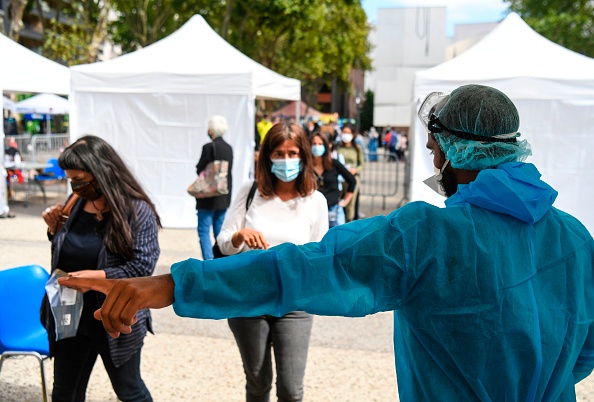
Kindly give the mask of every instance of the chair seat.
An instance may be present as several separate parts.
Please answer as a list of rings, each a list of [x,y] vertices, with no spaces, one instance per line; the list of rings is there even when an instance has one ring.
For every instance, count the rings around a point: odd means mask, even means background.
[[[17,336],[5,336],[2,340],[3,346],[0,346],[0,352],[2,353],[7,351],[14,352],[22,352],[35,351],[42,355],[49,355],[49,344],[47,332],[42,326],[37,330],[30,333]]]
[[[49,355],[49,345],[47,332],[41,324],[39,314],[41,302],[45,291],[45,286],[50,274],[42,267],[37,265],[30,265],[0,270],[0,371],[4,361],[13,355],[20,354],[27,356],[33,355],[39,362],[43,400],[45,402],[49,400],[46,384],[43,360]]]

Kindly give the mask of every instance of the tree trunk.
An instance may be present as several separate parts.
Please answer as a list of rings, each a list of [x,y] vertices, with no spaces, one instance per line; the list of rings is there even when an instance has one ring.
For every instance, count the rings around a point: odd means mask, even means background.
[[[100,45],[106,38],[108,33],[107,32],[108,15],[111,8],[111,3],[108,1],[104,1],[104,4],[100,11],[95,28],[93,33],[91,42],[88,48],[87,62],[90,63],[96,62]]]
[[[43,12],[41,2],[40,0],[36,0],[36,5],[38,13],[39,21],[40,19],[41,28],[42,32],[43,32],[46,26],[45,21],[45,17],[44,19]]]
[[[10,20],[9,37],[16,42],[18,42],[20,35],[20,31],[24,28],[24,24],[22,20],[25,8],[27,4],[27,0],[10,0]]]
[[[4,14],[3,10],[0,9],[0,33],[1,33],[6,36],[6,31],[4,23]]]
[[[227,40],[229,25],[233,9],[233,4],[234,0],[227,0],[226,7],[226,9],[221,30],[221,37],[226,40]]]

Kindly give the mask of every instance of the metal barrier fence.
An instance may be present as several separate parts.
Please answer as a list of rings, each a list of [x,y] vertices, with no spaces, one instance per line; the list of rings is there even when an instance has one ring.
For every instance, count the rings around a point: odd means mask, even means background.
[[[408,155],[404,156],[404,160],[399,160],[397,154],[388,152],[381,148],[374,152],[365,151],[365,165],[363,170],[360,174],[361,184],[360,194],[372,197],[372,206],[375,197],[382,197],[382,209],[386,209],[386,198],[400,195],[401,197],[397,203],[397,208],[408,202],[409,190],[410,168]]]
[[[51,158],[57,157],[69,143],[69,134],[40,134],[36,135],[26,134],[16,135],[6,136],[4,139],[4,145],[5,149],[8,147],[10,139],[14,138],[17,143],[19,152],[24,160],[34,162],[44,162]]]
[[[69,144],[69,134],[46,134],[44,135],[34,135],[31,141],[32,149],[32,161],[44,162],[51,158],[57,158],[60,154]]]
[[[6,135],[4,139],[4,149],[8,149],[10,140],[13,139],[16,141],[19,152],[23,156],[30,154],[31,152],[29,151],[31,142],[32,134],[23,134],[21,135]]]

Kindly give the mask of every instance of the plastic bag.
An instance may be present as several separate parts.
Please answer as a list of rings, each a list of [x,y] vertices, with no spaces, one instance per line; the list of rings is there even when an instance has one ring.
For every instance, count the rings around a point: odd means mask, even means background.
[[[75,289],[69,288],[59,285],[58,278],[65,277],[69,275],[63,271],[57,268],[52,274],[47,282],[45,287],[53,317],[55,321],[56,340],[59,340],[76,336],[83,308],[83,294]]]

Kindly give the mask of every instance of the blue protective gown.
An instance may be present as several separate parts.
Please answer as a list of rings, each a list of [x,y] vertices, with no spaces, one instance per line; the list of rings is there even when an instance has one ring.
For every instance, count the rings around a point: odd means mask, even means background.
[[[558,193],[539,179],[540,174],[532,164],[507,162],[498,168],[481,171],[475,181],[468,185],[460,185],[458,192],[447,200],[445,208],[438,208],[422,202],[411,203],[390,214],[357,221],[331,229],[321,242],[298,246],[284,244],[267,251],[256,251],[212,261],[187,260],[171,266],[175,289],[174,309],[178,315],[201,318],[220,318],[268,314],[281,315],[297,309],[320,315],[362,316],[380,311],[395,310],[394,342],[399,392],[401,401],[575,401],[574,384],[589,375],[594,365],[594,287],[593,266],[594,244],[592,237],[578,220],[551,206]]]

